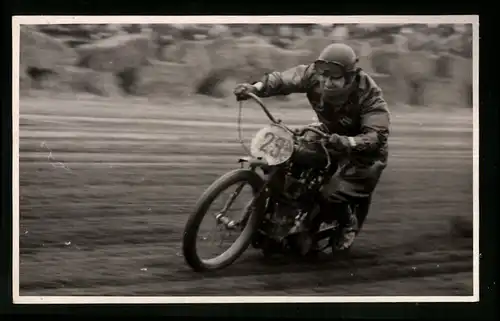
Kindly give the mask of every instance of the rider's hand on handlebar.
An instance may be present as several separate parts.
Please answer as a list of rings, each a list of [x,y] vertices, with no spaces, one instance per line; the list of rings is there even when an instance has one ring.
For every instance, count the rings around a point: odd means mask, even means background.
[[[237,85],[234,90],[234,94],[236,97],[238,101],[240,101],[248,99],[248,94],[251,93],[256,94],[257,92],[257,88],[251,84],[247,83],[243,83]]]
[[[329,146],[338,151],[344,151],[349,149],[352,147],[348,137],[336,134],[333,134],[329,136],[328,142]]]

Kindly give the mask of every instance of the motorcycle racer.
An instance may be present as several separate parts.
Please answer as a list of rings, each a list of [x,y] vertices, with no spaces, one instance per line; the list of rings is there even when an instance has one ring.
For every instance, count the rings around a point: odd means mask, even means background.
[[[319,121],[315,126],[330,134],[329,148],[347,156],[340,160],[338,171],[326,183],[322,190],[325,202],[321,209],[327,213],[338,213],[341,232],[335,246],[338,251],[350,248],[359,230],[358,218],[352,213],[349,204],[354,200],[369,200],[387,164],[388,156],[388,140],[390,132],[390,113],[381,89],[367,73],[357,66],[358,59],[354,51],[350,46],[340,43],[334,43],[323,49],[316,61],[309,64],[302,64],[283,71],[276,71],[266,74],[258,82],[238,84],[233,91],[238,100],[246,100],[246,93],[253,93],[261,98],[296,93],[305,93]]]

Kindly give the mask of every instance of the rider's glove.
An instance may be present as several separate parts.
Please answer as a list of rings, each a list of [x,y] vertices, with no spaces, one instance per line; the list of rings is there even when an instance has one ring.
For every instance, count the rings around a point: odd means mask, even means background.
[[[234,90],[234,94],[236,97],[238,101],[244,100],[248,99],[247,93],[251,93],[256,94],[257,92],[257,88],[251,84],[246,83],[242,83],[237,85]]]
[[[354,139],[351,137],[344,136],[336,134],[332,134],[329,138],[328,142],[330,146],[331,147],[337,151],[344,152],[350,151],[356,145]]]

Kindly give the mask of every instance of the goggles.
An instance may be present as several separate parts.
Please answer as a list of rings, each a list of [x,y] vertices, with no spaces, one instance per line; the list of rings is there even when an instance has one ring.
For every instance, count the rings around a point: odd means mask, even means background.
[[[322,60],[318,60],[314,62],[315,69],[323,76],[328,77],[335,79],[347,78],[351,74],[343,65],[339,63],[326,61]]]

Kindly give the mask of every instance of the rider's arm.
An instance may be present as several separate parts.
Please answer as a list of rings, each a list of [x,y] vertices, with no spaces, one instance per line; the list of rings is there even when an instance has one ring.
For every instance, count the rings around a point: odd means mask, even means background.
[[[253,85],[257,88],[259,97],[267,97],[277,95],[285,95],[293,93],[304,93],[309,88],[314,75],[313,70],[313,64],[309,65],[299,65],[281,72],[277,71],[267,74],[258,82]]]
[[[385,144],[388,138],[390,130],[390,113],[387,104],[382,95],[382,91],[372,78],[365,74],[361,79],[360,85],[361,93],[359,102],[361,107],[361,129],[362,133],[349,139],[353,151],[359,151],[361,152],[377,150]]]

